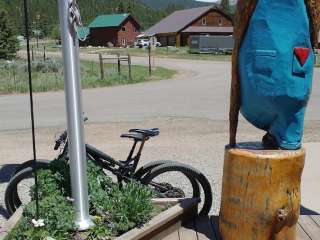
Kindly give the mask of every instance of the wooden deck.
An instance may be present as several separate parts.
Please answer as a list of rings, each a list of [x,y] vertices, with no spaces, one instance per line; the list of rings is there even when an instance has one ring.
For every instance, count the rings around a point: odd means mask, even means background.
[[[198,218],[186,224],[172,226],[171,230],[169,230],[165,233],[163,233],[151,240],[221,240],[221,239],[218,233],[218,217],[212,216],[213,217],[202,218]],[[304,215],[299,218],[299,224],[297,230],[297,240],[320,240],[320,215],[314,215],[310,216]]]

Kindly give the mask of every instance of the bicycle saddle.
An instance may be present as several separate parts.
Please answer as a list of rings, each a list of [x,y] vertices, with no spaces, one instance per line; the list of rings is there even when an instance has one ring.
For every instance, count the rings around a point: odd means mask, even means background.
[[[154,128],[150,129],[130,129],[129,132],[139,133],[146,137],[154,137],[158,135],[159,135],[160,131],[159,128]]]
[[[133,133],[129,134],[123,134],[119,137],[123,138],[127,138],[134,139],[136,141],[142,141],[146,140],[146,138],[143,134],[139,133]]]

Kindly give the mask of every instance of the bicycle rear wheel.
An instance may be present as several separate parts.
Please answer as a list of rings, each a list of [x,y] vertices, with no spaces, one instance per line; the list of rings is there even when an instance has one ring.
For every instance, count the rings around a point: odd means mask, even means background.
[[[164,164],[173,163],[178,163],[170,160],[157,160],[159,161],[154,161],[149,163],[145,165],[140,168],[135,172],[134,177],[136,180],[140,180],[148,173],[154,168]]]
[[[209,214],[212,204],[212,192],[210,184],[206,177],[199,171],[187,165],[179,163],[167,163],[154,168],[140,180],[145,185],[147,185],[156,192],[160,192],[160,197],[172,197],[171,194],[172,189],[174,189],[178,192],[183,193],[180,197],[194,197],[194,190],[192,184],[191,185],[181,177],[186,175],[188,179],[192,181],[196,181],[201,187],[200,199],[201,199],[199,215],[205,216]],[[158,187],[167,187],[167,192]]]

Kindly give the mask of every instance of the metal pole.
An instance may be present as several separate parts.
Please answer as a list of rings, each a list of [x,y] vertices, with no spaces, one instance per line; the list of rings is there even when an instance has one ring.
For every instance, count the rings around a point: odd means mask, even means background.
[[[86,230],[93,225],[89,213],[87,176],[86,172],[87,168],[86,163],[86,153],[84,141],[84,121],[82,111],[81,86],[79,52],[79,44],[76,32],[74,28],[74,23],[70,23],[70,9],[73,5],[74,1],[70,0],[58,0],[61,31],[62,48],[63,52],[64,68],[65,90],[66,105],[68,125],[69,154],[70,158],[70,170],[71,176],[72,196],[74,200],[75,208],[75,223],[79,230]]]

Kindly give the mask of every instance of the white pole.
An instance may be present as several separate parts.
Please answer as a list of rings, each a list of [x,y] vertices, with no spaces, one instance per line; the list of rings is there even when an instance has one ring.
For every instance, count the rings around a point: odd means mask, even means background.
[[[65,92],[68,128],[68,136],[70,164],[72,195],[74,200],[75,212],[75,223],[79,230],[86,230],[93,225],[89,214],[88,191],[86,157],[86,153],[84,141],[84,121],[82,111],[81,88],[80,63],[79,56],[79,44],[76,32],[73,15],[71,13],[71,8],[75,6],[75,0],[58,0],[61,31],[62,49],[64,64],[64,70]]]

